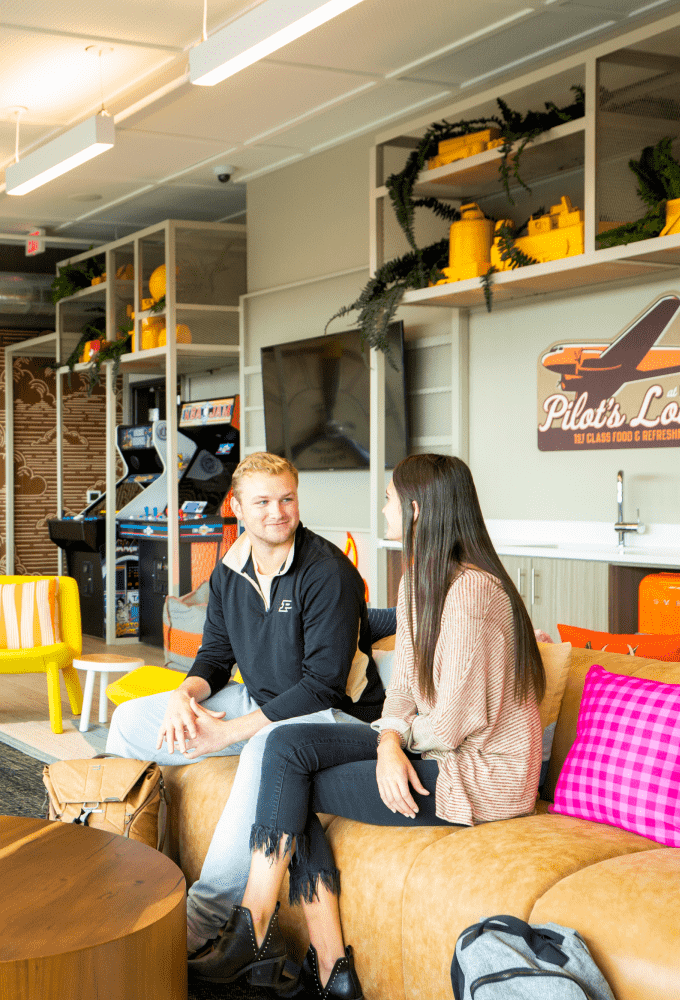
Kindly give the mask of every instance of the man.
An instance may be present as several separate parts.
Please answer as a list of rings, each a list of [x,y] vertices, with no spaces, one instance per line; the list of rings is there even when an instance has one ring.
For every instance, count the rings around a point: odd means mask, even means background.
[[[298,517],[297,470],[286,460],[267,453],[254,453],[242,461],[234,472],[232,508],[245,529],[212,574],[207,614],[201,645],[189,675],[175,691],[126,702],[114,711],[106,750],[122,756],[154,760],[163,765],[203,759],[206,755],[242,755],[230,796],[215,831],[199,880],[190,889],[187,902],[188,950],[193,953],[218,934],[233,904],[241,901],[250,865],[248,839],[256,808],[264,740],[273,726],[292,721],[369,722],[380,716],[384,692],[372,658],[363,580],[340,549],[302,526]],[[229,679],[237,663],[244,683]]]

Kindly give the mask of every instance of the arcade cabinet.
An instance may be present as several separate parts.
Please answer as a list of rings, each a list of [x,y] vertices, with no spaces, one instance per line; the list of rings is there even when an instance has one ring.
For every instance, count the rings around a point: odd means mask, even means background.
[[[180,593],[192,591],[192,565],[201,555],[197,548],[204,549],[206,543],[212,543],[213,566],[219,557],[225,524],[236,525],[236,518],[223,517],[220,511],[231,484],[232,475],[239,460],[239,400],[237,396],[181,404],[179,421],[178,494],[179,505]],[[169,590],[167,547],[168,529],[167,508],[166,427],[164,420],[153,425],[153,442],[163,463],[163,472],[147,489],[129,502],[117,515],[117,538],[136,541],[139,548],[139,636],[141,641],[162,647],[163,642],[162,618],[164,602]]]
[[[48,519],[50,539],[66,552],[67,574],[78,580],[83,633],[100,637],[105,637],[105,592],[106,564],[105,555],[106,495],[102,493],[76,516]],[[163,463],[153,443],[152,424],[118,427],[116,444],[125,472],[116,484],[116,510],[125,507],[155,482],[163,471]],[[139,634],[138,546],[134,540],[116,538],[116,636],[135,636]]]

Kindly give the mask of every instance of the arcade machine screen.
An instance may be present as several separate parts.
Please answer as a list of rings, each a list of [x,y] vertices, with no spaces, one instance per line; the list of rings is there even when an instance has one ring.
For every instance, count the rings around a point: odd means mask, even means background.
[[[180,507],[187,501],[205,501],[204,516],[216,515],[230,487],[232,473],[239,460],[239,432],[233,421],[237,414],[237,397],[227,397],[218,399],[200,401],[180,404],[179,430],[197,444],[197,449],[183,479],[179,484],[179,503]]]
[[[187,593],[198,586],[194,577],[208,565],[208,573],[219,556],[226,524],[235,524],[235,519],[222,517],[221,510],[224,499],[229,491],[233,472],[239,460],[238,396],[184,403],[180,404],[178,428],[179,572],[180,593]],[[139,540],[139,566],[140,638],[145,642],[158,645],[163,643],[162,616],[169,585],[167,550],[168,528],[167,506],[168,469],[139,499],[133,499],[118,515],[118,532],[120,536]],[[154,425],[154,440],[158,447],[161,425],[165,436],[165,423]]]
[[[79,587],[83,633],[101,637],[105,635],[105,537],[106,513],[109,508],[106,494],[102,493],[75,516],[50,519],[47,523],[52,541],[65,550],[68,574],[77,580]],[[116,484],[116,510],[123,508],[157,479],[163,471],[163,464],[154,445],[151,424],[123,426],[117,429],[117,446],[125,471]],[[139,610],[138,587],[137,543],[116,537],[116,602],[117,612],[116,635],[121,636],[138,636],[138,614]]]

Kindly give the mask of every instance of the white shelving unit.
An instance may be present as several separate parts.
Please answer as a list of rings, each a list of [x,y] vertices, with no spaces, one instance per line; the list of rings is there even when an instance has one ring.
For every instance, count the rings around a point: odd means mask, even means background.
[[[246,227],[242,225],[169,220],[62,262],[77,265],[104,254],[107,280],[79,291],[57,303],[56,339],[57,377],[57,509],[63,511],[63,377],[69,374],[65,363],[80,340],[82,326],[92,314],[85,309],[98,304],[106,317],[107,340],[115,340],[130,304],[134,312],[133,344],[138,348],[142,341],[142,321],[152,316],[165,318],[166,345],[135,349],[121,357],[120,370],[125,383],[131,375],[165,375],[167,408],[167,455],[178,454],[178,422],[171,418],[180,378],[214,370],[230,369],[237,374],[240,363],[240,297],[246,290]],[[106,385],[106,496],[115,497],[116,471],[116,401],[112,362],[104,364]],[[177,480],[168,481],[168,575],[170,595],[179,596],[179,545]],[[158,266],[165,265],[166,279],[165,310],[158,312],[141,309],[143,300],[150,298],[148,281]],[[106,573],[106,643],[131,641],[115,637],[115,573]],[[115,564],[115,510],[106,519],[106,565]],[[192,343],[177,343],[176,331],[180,323],[191,327]],[[133,264],[135,278],[127,280],[109,278],[126,264]],[[59,572],[63,573],[63,551],[59,549]],[[76,364],[74,371],[86,370],[87,364]]]
[[[559,106],[569,103],[569,86],[585,86],[585,113],[582,118],[559,125],[526,146],[521,157],[520,174],[536,194],[528,211],[525,192],[511,176],[511,193],[521,195],[516,208],[503,198],[498,168],[502,153],[496,148],[419,174],[414,190],[415,197],[433,196],[454,203],[477,202],[494,218],[507,217],[518,223],[538,207],[557,203],[562,193],[570,193],[574,206],[584,211],[584,254],[493,275],[493,309],[515,305],[537,296],[557,297],[653,280],[664,273],[677,273],[680,268],[680,233],[599,250],[595,235],[608,223],[633,221],[643,216],[647,208],[635,195],[636,179],[626,164],[664,136],[680,139],[680,99],[676,99],[678,55],[680,51],[680,14],[675,14],[506,83],[501,83],[436,112],[436,121],[484,118],[497,111],[495,98],[502,97],[515,110],[539,109],[550,99]],[[463,458],[467,456],[468,403],[467,386],[468,319],[470,311],[486,307],[480,279],[476,278],[406,292],[402,305],[452,309],[451,341],[452,355],[451,404],[452,450]],[[386,213],[392,211],[385,181],[388,174],[398,172],[433,121],[429,114],[378,135],[371,156],[369,218],[370,264],[372,274],[386,261],[385,240],[390,239],[389,258],[408,251],[406,241],[396,248]],[[384,424],[379,405],[372,408],[371,477],[371,507],[372,593],[384,598],[384,552],[388,545],[382,538],[383,454]],[[371,390],[380,401],[380,365],[376,365]],[[680,156],[679,142],[673,147],[676,158]]]

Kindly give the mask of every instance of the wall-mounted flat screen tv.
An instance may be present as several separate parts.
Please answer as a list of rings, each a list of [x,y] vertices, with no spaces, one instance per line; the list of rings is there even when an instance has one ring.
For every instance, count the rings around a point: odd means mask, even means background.
[[[362,350],[359,330],[350,331],[263,348],[261,352],[266,443],[269,452],[288,458],[300,470],[327,470],[354,468],[368,468],[370,456],[369,383],[369,349]],[[390,325],[388,333],[390,361],[385,362],[385,434],[386,468],[393,468],[407,453],[408,436],[404,370],[403,323],[397,322]]]

